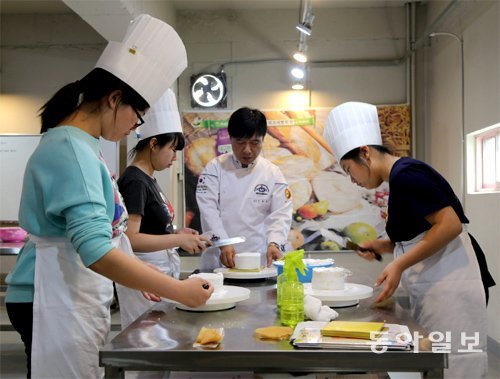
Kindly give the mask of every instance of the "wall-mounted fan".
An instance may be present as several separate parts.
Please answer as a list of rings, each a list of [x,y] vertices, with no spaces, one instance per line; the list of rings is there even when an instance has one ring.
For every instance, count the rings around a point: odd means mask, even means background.
[[[191,103],[192,107],[202,107],[206,108],[215,107],[226,107],[226,98],[227,94],[226,85],[226,77],[224,72],[216,74],[200,74],[191,76]]]

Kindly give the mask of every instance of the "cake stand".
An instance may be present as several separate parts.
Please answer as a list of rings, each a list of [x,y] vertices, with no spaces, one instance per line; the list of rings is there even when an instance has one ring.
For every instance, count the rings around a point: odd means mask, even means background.
[[[193,308],[166,298],[162,298],[162,300],[173,303],[175,303],[177,309],[198,312],[217,311],[230,309],[235,307],[237,302],[247,300],[250,296],[250,290],[246,288],[235,286],[228,286],[224,285],[221,290],[214,292],[208,300],[205,305]]]
[[[373,293],[373,288],[365,285],[350,283],[345,283],[345,288],[342,290],[321,290],[313,289],[311,283],[304,283],[304,293],[319,299],[323,302],[323,304],[334,308],[337,307],[347,307],[357,305],[359,300],[371,297]]]
[[[213,271],[216,273],[222,273],[225,279],[238,279],[242,280],[257,279],[263,279],[275,277],[277,276],[277,271],[275,267],[266,267],[258,272],[254,271],[233,270],[229,268],[224,267],[222,268],[218,268]]]

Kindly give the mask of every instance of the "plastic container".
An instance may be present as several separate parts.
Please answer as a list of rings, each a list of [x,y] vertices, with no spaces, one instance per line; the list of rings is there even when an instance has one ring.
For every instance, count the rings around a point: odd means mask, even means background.
[[[285,256],[283,273],[278,276],[277,285],[277,305],[279,318],[282,325],[293,327],[304,320],[304,291],[303,284],[299,282],[297,272],[304,272],[305,266],[302,259],[304,251],[298,250],[290,253]]]
[[[23,229],[20,227],[0,227],[0,239],[4,242],[20,242],[24,241],[27,236],[27,232]]]
[[[303,284],[298,281],[289,281],[287,280],[281,283],[281,304],[279,307],[279,313],[281,324],[292,327],[295,327],[300,322],[304,321],[304,291]]]
[[[334,266],[334,259],[306,259],[308,258],[302,260],[306,267],[305,274],[302,274],[298,269],[296,270],[299,281],[303,283],[308,283],[312,281],[313,268],[320,267],[330,267]],[[277,269],[278,276],[283,273],[284,265],[284,261],[276,261],[272,263]]]

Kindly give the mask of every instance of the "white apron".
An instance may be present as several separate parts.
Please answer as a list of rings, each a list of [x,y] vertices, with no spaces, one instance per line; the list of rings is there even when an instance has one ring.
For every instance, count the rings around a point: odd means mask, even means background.
[[[155,304],[155,302],[147,300],[140,291],[125,287],[119,284],[115,284],[120,306],[120,314],[122,330],[135,320]],[[134,253],[140,260],[154,265],[164,273],[178,280],[180,273],[180,257],[175,249],[166,249],[161,251],[145,253]]]
[[[64,238],[41,238],[30,235],[30,240],[36,244],[35,285],[33,311],[32,378],[90,378],[94,379],[103,377],[104,369],[99,367],[98,352],[105,342],[110,329],[110,307],[113,297],[112,281],[86,267],[68,239]],[[116,247],[120,242],[118,238],[112,241]]]
[[[430,333],[435,332],[450,332],[451,340],[451,353],[449,357],[449,369],[445,369],[445,378],[455,379],[460,378],[481,378],[486,375],[487,367],[486,341],[487,337],[487,326],[485,296],[477,260],[465,226],[463,232],[437,253],[414,265],[403,272],[401,282],[408,292],[410,297],[411,311],[413,318]],[[425,236],[424,232],[412,240],[396,244],[394,252],[396,258],[408,251]],[[470,339],[474,337],[474,332],[479,332],[479,344],[474,346],[474,350],[482,350],[482,352],[459,352],[458,349],[467,350]],[[469,342],[462,342],[462,336],[469,338]],[[446,343],[445,338],[440,343]]]

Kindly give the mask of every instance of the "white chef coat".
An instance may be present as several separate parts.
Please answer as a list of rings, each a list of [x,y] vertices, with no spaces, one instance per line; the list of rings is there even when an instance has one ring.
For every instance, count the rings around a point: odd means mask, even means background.
[[[236,236],[245,236],[247,241],[234,245],[236,252],[260,252],[262,265],[267,264],[266,260],[268,243],[274,242],[282,246],[286,243],[292,220],[292,208],[291,193],[285,178],[278,167],[266,159],[260,156],[245,169],[232,153],[228,153],[215,158],[209,162],[199,177],[196,192],[196,197],[200,212],[201,225],[204,232],[210,231],[221,239]],[[220,249],[212,248],[202,254],[201,270],[207,270],[221,266],[218,256]],[[207,267],[205,264],[210,255],[214,255],[211,260],[213,264],[217,263],[216,267]]]

